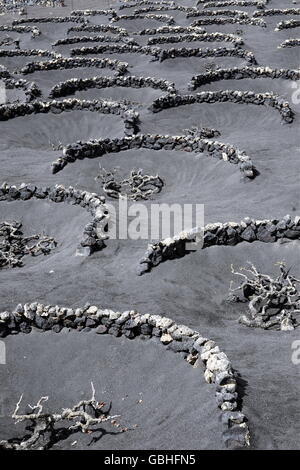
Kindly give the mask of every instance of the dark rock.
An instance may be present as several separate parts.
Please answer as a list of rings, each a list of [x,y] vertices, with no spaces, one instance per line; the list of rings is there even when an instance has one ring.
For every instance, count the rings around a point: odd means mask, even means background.
[[[162,333],[161,329],[154,327],[152,330],[152,335],[158,337],[159,337],[163,334]]]
[[[300,232],[296,230],[287,229],[284,233],[284,237],[286,238],[293,239],[300,239]]]
[[[97,326],[97,322],[94,320],[90,318],[87,318],[86,323],[86,327],[92,328],[96,326]]]
[[[256,240],[256,235],[253,229],[249,226],[240,234],[241,238],[251,243],[252,242],[255,240]]]
[[[59,324],[54,324],[56,325],[52,326],[52,331],[56,332],[54,333],[58,333],[63,329],[63,325]]]
[[[146,335],[151,335],[152,333],[152,326],[148,324],[142,324],[140,328],[141,334]]]
[[[185,341],[179,341],[175,340],[173,341],[167,345],[167,349],[169,349],[175,352],[189,352],[191,346],[189,342]]]
[[[259,226],[259,227],[257,231],[257,235],[256,235],[258,240],[267,243],[274,242],[276,241],[276,237],[271,234],[267,227],[263,226]]]
[[[134,330],[130,329],[132,330],[125,330],[124,335],[129,339],[134,339],[135,335]]]
[[[119,327],[117,325],[113,325],[109,328],[108,333],[116,337],[120,336],[121,335],[121,331]]]
[[[27,334],[31,332],[32,331],[32,327],[27,323],[25,322],[23,322],[19,324],[19,328],[21,332]]]

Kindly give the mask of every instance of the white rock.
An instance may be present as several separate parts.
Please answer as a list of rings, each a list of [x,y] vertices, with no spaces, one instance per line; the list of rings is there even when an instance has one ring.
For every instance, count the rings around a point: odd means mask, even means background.
[[[231,364],[227,357],[225,353],[221,352],[219,353],[210,355],[207,361],[207,368],[212,371],[226,371],[231,369]]]
[[[172,342],[173,340],[173,339],[170,334],[166,333],[164,333],[161,337],[160,339],[163,344],[168,344]]]

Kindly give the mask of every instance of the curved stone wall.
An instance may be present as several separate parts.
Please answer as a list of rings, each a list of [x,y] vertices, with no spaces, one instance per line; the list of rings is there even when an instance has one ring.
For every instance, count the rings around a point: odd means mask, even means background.
[[[120,35],[110,36],[99,35],[95,36],[76,36],[59,39],[52,44],[52,46],[56,46],[65,45],[75,44],[83,42],[116,42],[114,43],[120,42],[129,42],[129,41],[134,43],[134,45],[138,45],[137,44],[133,39],[130,39],[125,36],[118,36]],[[125,41],[124,40],[125,37]]]
[[[150,314],[140,314],[134,311],[118,312],[88,304],[84,307],[74,309],[35,303],[19,304],[13,312],[0,312],[0,337],[4,337],[10,334],[29,333],[34,329],[45,331],[51,330],[57,334],[64,328],[80,330],[94,329],[98,334],[110,334],[116,337],[123,336],[129,339],[133,339],[137,337],[149,338],[153,337],[169,350],[179,354],[196,370],[200,368],[207,383],[215,385],[215,396],[217,405],[221,412],[221,422],[223,429],[222,437],[225,444],[228,448],[247,447],[250,443],[250,435],[246,417],[241,411],[241,397],[239,393],[239,385],[237,376],[226,354],[222,352],[215,342],[204,337],[198,332],[184,325],[177,324],[169,318]]]
[[[226,34],[217,32],[213,33],[200,32],[202,33],[181,34],[180,36],[176,35],[170,36],[158,36],[149,38],[147,44],[150,45],[170,43],[178,43],[186,41],[189,42],[199,41],[208,42],[231,42],[237,45],[244,45],[244,39],[234,34]]]
[[[266,9],[258,10],[253,13],[253,17],[267,16],[280,15],[299,15],[300,13],[300,8],[289,8],[285,9]]]
[[[86,9],[88,10],[75,10],[71,11],[71,16],[81,17],[84,16],[94,16],[101,15],[114,16],[117,14],[116,10],[112,9],[102,9],[92,10]]]
[[[180,57],[239,57],[246,60],[248,62],[253,64],[257,64],[256,60],[253,53],[237,47],[233,48],[220,47],[218,48],[179,48],[161,49],[159,53],[159,58],[161,62],[165,60]]]
[[[10,49],[4,50],[6,49],[0,49],[0,57],[6,57],[25,56],[23,57],[30,56],[51,57],[55,58],[60,57],[60,55],[54,52],[48,50],[32,49],[13,49],[15,50]]]
[[[20,25],[26,23],[61,23],[69,22],[84,23],[86,20],[80,17],[75,16],[57,17],[47,16],[49,17],[28,17],[15,20],[12,21],[12,25],[15,26]]]
[[[33,27],[29,26],[25,26],[9,25],[0,25],[0,31],[10,32],[25,33],[32,33],[33,31]]]
[[[300,20],[296,20],[292,19],[292,20],[283,21],[279,22],[276,26],[275,31],[278,31],[286,29],[295,28],[300,26]]]
[[[205,33],[204,29],[200,27],[184,26],[165,26],[167,25],[156,28],[150,28],[142,30],[133,34],[144,35],[149,35],[153,36],[154,35],[183,33],[189,33],[193,34],[194,33],[196,34]]]
[[[41,101],[34,101],[33,103],[13,104],[7,104],[0,105],[0,120],[7,120],[22,116],[33,114],[54,112],[54,113],[78,110],[87,110],[93,112],[97,112],[105,114],[111,114],[120,115],[124,121],[125,127],[125,134],[129,135],[136,134],[138,130],[139,114],[131,108],[124,104],[118,102],[102,100],[82,100],[73,98],[60,101],[53,100],[45,102]]]
[[[156,5],[160,6],[161,5],[172,6],[176,6],[175,2],[171,0],[162,0],[158,1],[144,0],[140,0],[137,2],[132,1],[127,3],[127,2],[124,3],[119,6],[119,10],[133,8],[138,7],[141,5],[152,5],[150,6]]]
[[[175,3],[172,5],[158,5],[158,4],[146,7],[138,8],[140,9],[135,9],[133,13],[139,15],[137,14],[142,14],[155,11],[174,11],[191,12],[197,10],[194,8],[180,5],[176,5]]]
[[[168,15],[159,15],[148,13],[150,14],[139,15],[135,14],[129,15],[119,15],[113,18],[112,21],[116,22],[122,20],[127,20],[146,19],[151,19],[168,24],[169,25],[174,24],[175,22],[174,18],[172,16]]]
[[[161,79],[146,77],[138,77],[130,75],[126,77],[102,77],[102,76],[84,79],[71,79],[56,85],[51,89],[49,97],[52,99],[54,98],[66,96],[74,93],[79,90],[86,90],[92,88],[123,87],[140,88],[150,87],[154,89],[158,89],[170,93],[174,93],[176,92],[174,83]]]
[[[32,198],[43,200],[49,200],[57,203],[66,202],[75,205],[79,205],[87,209],[92,215],[92,221],[84,227],[83,236],[76,254],[89,256],[93,251],[98,250],[104,247],[104,237],[99,236],[99,223],[102,228],[108,216],[107,208],[105,205],[105,198],[94,193],[78,190],[70,186],[67,188],[61,185],[56,185],[53,187],[36,187],[35,185],[22,183],[19,187],[5,183],[0,188],[0,201],[4,201],[9,202],[19,200],[28,200]]]
[[[189,84],[189,89],[194,90],[198,87],[203,85],[222,80],[240,79],[249,78],[254,79],[263,77],[275,79],[281,78],[291,80],[300,80],[300,70],[286,69],[275,69],[268,67],[233,67],[235,68],[218,69],[194,76]]]
[[[192,27],[204,25],[216,25],[231,24],[250,25],[255,26],[266,27],[266,23],[262,19],[256,18],[246,18],[228,17],[220,18],[214,17],[216,18],[203,18],[199,20],[195,20],[191,25]]]
[[[283,238],[293,240],[300,240],[300,216],[292,218],[289,214],[280,219],[253,220],[248,217],[239,223],[234,222],[209,224],[204,227],[197,227],[189,231],[179,233],[177,236],[149,245],[145,254],[138,267],[138,274],[141,275],[149,271],[154,267],[166,260],[182,257],[191,252],[186,249],[186,245],[197,240],[202,242],[201,249],[218,245],[233,246],[242,242],[250,242],[259,241],[267,243],[275,242]]]
[[[243,18],[249,18],[248,13],[240,10],[206,10],[208,11],[202,10],[195,10],[197,11],[189,12],[186,16],[187,18],[205,16],[224,16]]]
[[[70,51],[71,56],[79,56],[91,54],[98,54],[107,53],[111,54],[118,53],[138,53],[148,55],[157,56],[161,50],[158,48],[154,48],[147,46],[139,46],[128,44],[107,44],[87,47],[75,48]]]
[[[141,134],[130,137],[110,139],[101,139],[89,141],[84,143],[80,141],[74,144],[67,145],[63,151],[63,156],[52,163],[52,171],[54,174],[62,170],[68,163],[72,163],[79,159],[100,157],[106,154],[119,152],[130,149],[137,149],[144,148],[154,150],[174,150],[200,153],[207,152],[212,156],[234,164],[238,164],[242,173],[247,177],[252,178],[255,176],[255,168],[251,161],[250,157],[245,154],[245,152],[229,144],[197,137],[183,136],[179,136],[145,135]]]
[[[285,48],[299,46],[300,44],[300,38],[290,38],[281,43],[278,47],[279,48]]]
[[[252,6],[259,7],[259,5],[264,5],[265,3],[264,1],[256,0],[235,0],[213,1],[207,0],[207,4],[206,2],[203,6],[203,8],[221,7],[232,6],[239,6],[243,7]],[[200,3],[202,2],[198,2],[198,4]]]
[[[39,71],[58,70],[75,68],[86,67],[108,68],[114,70],[115,70],[116,75],[122,75],[126,73],[128,68],[128,63],[119,61],[115,59],[101,58],[85,58],[78,57],[74,58],[61,58],[49,61],[39,62],[32,62],[25,65],[24,67],[17,71],[17,73],[30,74]]]
[[[108,32],[124,36],[128,36],[128,33],[126,29],[117,26],[109,25],[99,25],[89,24],[86,24],[82,25],[75,26],[68,28],[67,33],[68,34],[71,32],[78,32],[82,31],[91,32]]]
[[[158,112],[162,110],[189,104],[199,103],[203,103],[203,102],[212,104],[216,102],[228,102],[243,104],[266,105],[270,106],[278,110],[283,120],[288,123],[293,122],[294,114],[289,105],[289,103],[280,98],[276,95],[272,93],[256,93],[249,91],[221,90],[219,91],[206,91],[198,93],[194,95],[170,95],[159,97],[152,104],[150,109],[154,112]]]

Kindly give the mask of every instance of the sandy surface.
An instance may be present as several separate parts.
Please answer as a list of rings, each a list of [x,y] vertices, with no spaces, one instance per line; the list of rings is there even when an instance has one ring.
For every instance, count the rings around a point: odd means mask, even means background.
[[[75,257],[74,253],[84,225],[90,218],[85,210],[67,205],[35,201],[29,202],[0,203],[0,219],[21,219],[30,234],[41,228],[59,240],[58,248],[47,257],[26,261],[24,268],[1,271],[0,276],[0,310],[11,309],[18,303],[35,301],[70,306],[81,306],[87,301],[107,308],[162,314],[196,329],[216,341],[227,354],[244,381],[243,411],[248,416],[253,448],[268,449],[299,449],[300,368],[291,362],[292,342],[299,338],[299,331],[282,333],[254,330],[238,325],[236,320],[244,306],[224,303],[231,277],[230,264],[240,266],[250,259],[264,272],[276,274],[275,262],[285,259],[299,277],[299,243],[295,241],[282,244],[247,243],[234,247],[213,247],[161,265],[142,277],[136,276],[135,269],[147,246],[147,240],[110,240],[104,250],[86,259]],[[141,103],[141,132],[181,134],[183,129],[195,125],[217,128],[221,133],[219,140],[237,145],[250,155],[260,174],[253,182],[242,179],[237,167],[208,156],[169,151],[133,150],[72,164],[56,175],[51,174],[51,162],[61,154],[51,150],[51,143],[68,143],[89,138],[123,136],[123,121],[117,116],[105,116],[85,111],[23,117],[1,123],[0,148],[1,180],[11,183],[31,182],[42,185],[64,184],[101,193],[101,188],[95,179],[100,161],[108,169],[119,166],[126,175],[134,166],[160,175],[167,183],[155,202],[178,203],[201,203],[205,205],[205,223],[240,219],[247,216],[259,219],[299,214],[299,106],[292,101],[293,90],[289,81],[264,79],[221,81],[204,86],[203,90],[235,89],[259,92],[274,91],[288,100],[296,114],[294,124],[282,124],[279,113],[269,107],[224,103],[183,106],[153,115],[148,109],[149,103],[162,93],[151,89],[140,90],[117,88],[79,92],[74,96],[82,98],[108,97],[114,99],[127,98]],[[0,380],[4,417],[0,422],[0,437],[9,438],[16,428],[7,417],[22,391],[26,402],[34,402],[43,394],[49,394],[49,405],[57,409],[90,394],[89,383],[92,379],[104,400],[112,400],[115,413],[120,414],[128,425],[138,424],[138,430],[116,435],[107,433],[89,447],[89,439],[79,439],[76,448],[115,449],[222,449],[221,429],[211,387],[205,384],[201,373],[187,366],[181,357],[161,350],[153,341],[130,341],[86,333],[69,332],[58,335],[50,333],[7,337],[7,366],[0,365]],[[297,37],[298,29],[275,32],[274,27],[281,20],[291,17],[265,17],[267,28],[233,25],[204,27],[208,31],[235,32],[242,29],[246,49],[253,51],[260,66],[295,68],[299,62],[299,48],[279,50],[276,46],[289,37]],[[129,62],[131,74],[164,78],[173,81],[182,93],[187,93],[188,83],[193,75],[203,72],[207,63],[215,63],[220,67],[247,65],[239,58],[184,58],[152,63],[149,57],[136,54],[102,54]],[[114,74],[110,69],[75,69],[65,71],[37,72],[25,77],[34,81],[41,87],[45,100],[52,85],[70,78]],[[41,37],[33,41],[28,34],[21,34],[21,48],[49,48],[52,42],[65,36],[65,25],[43,24]],[[115,23],[131,31],[163,25],[150,19]],[[1,58],[1,62],[12,71],[37,58]],[[31,9],[28,15],[68,15],[71,9]],[[74,8],[102,8],[103,1],[74,1]],[[193,21],[175,12],[177,24],[187,25]],[[92,23],[108,23],[107,16],[90,17]],[[200,42],[190,47],[215,47],[215,43]],[[281,0],[271,0],[269,8],[282,8]],[[73,438],[59,444],[59,448],[69,448]],[[12,17],[0,16],[1,24],[9,22]],[[136,404],[141,392],[144,404]],[[285,8],[292,7],[292,2],[285,2]],[[64,46],[64,53],[71,49]]]

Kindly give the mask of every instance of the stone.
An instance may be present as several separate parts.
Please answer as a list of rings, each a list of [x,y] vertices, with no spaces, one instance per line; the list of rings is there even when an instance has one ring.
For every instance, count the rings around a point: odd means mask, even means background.
[[[220,353],[220,350],[218,346],[215,346],[215,347],[211,349],[203,350],[204,351],[200,353],[201,360],[203,361],[207,361],[211,355],[216,355],[214,354]]]
[[[224,401],[220,407],[222,411],[232,411],[236,409],[237,408],[237,404],[236,401],[231,402],[227,401]]]
[[[23,322],[19,324],[19,328],[22,333],[29,334],[32,330],[31,326],[27,323],[25,322]]]
[[[238,411],[233,411],[231,412],[229,411],[222,413],[221,420],[222,424],[227,426],[230,427],[232,426],[232,422],[234,424],[240,424],[244,422],[245,420],[246,419],[244,414]]]
[[[190,343],[186,341],[180,341],[174,340],[168,344],[167,349],[169,349],[175,352],[189,352],[190,348]]]
[[[194,340],[193,347],[192,353],[194,349],[196,351],[201,353],[203,345],[208,341],[208,339],[201,336],[197,338],[195,342]]]
[[[106,334],[108,332],[108,328],[104,325],[99,325],[101,326],[98,326],[96,330],[95,330],[97,334]]]
[[[116,337],[120,336],[121,334],[120,328],[116,325],[113,325],[109,328],[108,333]]]
[[[134,339],[135,335],[134,331],[132,329],[130,330],[125,330],[125,331],[124,335],[129,339]]]
[[[288,229],[284,232],[284,236],[285,238],[294,239],[300,239],[300,232],[296,230]]]
[[[205,369],[204,376],[205,381],[208,383],[212,383],[213,381],[214,374],[210,371],[207,369]]]
[[[172,342],[173,340],[172,336],[170,334],[166,333],[162,334],[162,335],[160,339],[162,343],[166,345]]]
[[[206,364],[207,368],[213,372],[215,372],[231,370],[231,364],[227,357],[225,353],[221,352],[219,353],[210,355],[208,359]]]
[[[226,393],[216,392],[216,399],[218,406],[223,406],[221,405],[225,402],[233,402],[237,400],[237,396],[238,397],[236,392],[234,393]]]
[[[94,320],[90,318],[87,318],[86,323],[86,327],[91,328],[95,327],[96,325],[97,327],[97,322]]]
[[[86,310],[86,314],[89,315],[95,315],[97,313],[98,309],[99,308],[95,306],[91,306]]]
[[[267,243],[274,242],[276,241],[276,237],[271,234],[267,228],[261,225],[258,229],[256,235],[258,240]]]
[[[250,438],[248,426],[247,427],[246,423],[241,423],[243,424],[233,426],[231,427],[223,433],[223,439],[227,448],[232,449],[243,447],[250,444]]]
[[[147,324],[142,324],[140,328],[141,334],[146,335],[147,335],[151,336],[152,332],[152,328],[151,326]]]
[[[176,330],[172,332],[172,337],[177,340],[182,338],[182,336],[192,336],[194,333],[194,331],[190,328],[184,325],[177,325],[177,326]]]
[[[255,240],[256,240],[256,235],[252,227],[249,226],[240,234],[241,238],[251,243],[252,242]]]
[[[63,325],[59,324],[56,324],[52,326],[52,331],[56,332],[54,333],[58,333],[63,329]]]

